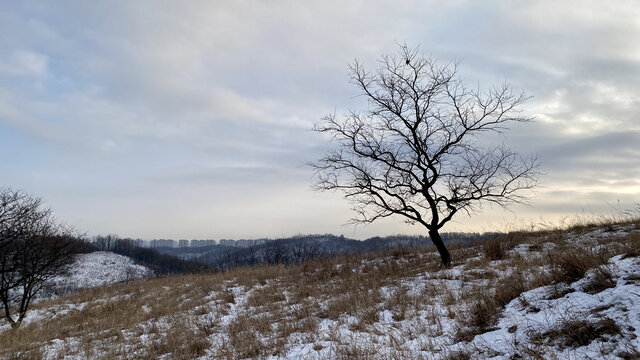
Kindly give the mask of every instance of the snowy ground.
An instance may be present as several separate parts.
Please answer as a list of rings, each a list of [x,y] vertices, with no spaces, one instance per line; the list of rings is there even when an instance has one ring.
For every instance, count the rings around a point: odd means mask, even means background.
[[[61,276],[51,279],[48,286],[54,294],[65,294],[82,289],[97,287],[122,282],[148,278],[153,276],[153,272],[147,268],[143,266],[135,264],[131,258],[110,252],[102,251],[77,255],[75,262],[72,265],[67,275]]]
[[[42,325],[31,330],[35,343],[31,347],[42,359],[126,358],[135,357],[169,359],[181,356],[188,358],[341,359],[361,358],[386,359],[640,359],[640,257],[623,255],[630,235],[639,233],[635,226],[606,231],[601,229],[565,234],[560,238],[544,237],[517,244],[508,250],[505,260],[487,261],[480,246],[456,250],[455,255],[461,260],[451,269],[438,268],[435,253],[419,253],[384,256],[341,263],[337,261],[311,268],[268,267],[221,274],[160,279],[118,287],[103,293],[75,296],[66,303],[57,302],[35,310],[30,317]],[[546,258],[561,251],[600,250],[612,248],[615,253],[604,265],[590,270],[581,278],[573,281],[529,288],[504,305],[487,323],[487,328],[466,338],[460,335],[470,327],[468,317],[476,312],[478,294],[492,294],[517,279],[527,282],[550,271]],[[108,267],[77,279],[91,286],[99,283],[107,268],[115,262],[95,259],[97,266]],[[608,274],[605,286],[593,288],[594,280],[604,273]],[[63,330],[47,333],[47,320]],[[0,343],[3,339],[5,326],[0,325]],[[77,331],[78,321],[85,321],[82,331]],[[112,310],[126,314],[118,318]],[[65,325],[65,318],[75,319]]]
[[[37,294],[33,302],[34,305],[44,300],[66,295],[85,289],[94,288],[107,285],[140,279],[147,279],[154,275],[151,270],[143,266],[135,264],[132,259],[111,252],[100,251],[77,255],[75,260],[71,265],[66,275],[61,275],[48,280],[42,291]],[[28,311],[23,323],[27,324],[66,315],[71,311],[83,309],[83,304],[67,304],[57,306],[53,308],[40,308]],[[0,321],[0,333],[11,328],[3,317]]]
[[[621,254],[612,258],[605,268],[612,272],[615,286],[594,294],[585,293],[584,289],[590,278],[596,274],[595,269],[588,272],[586,277],[565,287],[562,291],[568,294],[553,300],[554,285],[538,288],[522,293],[520,297],[507,305],[497,325],[498,329],[475,337],[470,345],[488,358],[495,354],[495,359],[509,359],[517,354],[529,352],[552,353],[559,358],[574,359],[583,359],[624,358],[634,353],[637,357],[640,347],[640,258],[636,257],[623,259]],[[619,329],[619,334],[606,334],[584,346],[576,347],[564,346],[565,339],[560,338],[556,342],[550,334],[568,324],[576,322],[584,322],[601,325],[605,319],[612,320]],[[569,327],[568,331],[578,331]],[[598,331],[594,328],[587,331]]]

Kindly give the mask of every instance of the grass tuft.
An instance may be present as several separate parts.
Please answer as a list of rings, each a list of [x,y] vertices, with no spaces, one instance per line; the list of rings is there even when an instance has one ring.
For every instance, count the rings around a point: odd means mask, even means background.
[[[588,345],[594,340],[602,338],[606,335],[612,336],[621,334],[621,329],[612,319],[604,318],[597,321],[591,321],[583,319],[569,319],[565,321],[557,328],[537,335],[532,338],[532,342],[537,344],[548,343],[552,343],[558,346],[561,350],[567,348],[575,348]]]

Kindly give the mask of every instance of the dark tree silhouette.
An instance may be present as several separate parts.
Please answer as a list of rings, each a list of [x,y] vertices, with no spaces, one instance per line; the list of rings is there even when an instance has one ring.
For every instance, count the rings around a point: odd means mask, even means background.
[[[484,92],[467,88],[457,76],[457,63],[442,66],[406,46],[401,46],[396,56],[382,55],[379,69],[369,73],[357,59],[350,67],[351,79],[368,102],[368,109],[362,112],[352,111],[342,118],[329,114],[313,129],[329,135],[338,146],[312,165],[316,170],[315,188],[319,190],[342,190],[357,214],[351,223],[367,223],[396,214],[405,217],[406,221],[423,225],[440,254],[444,265],[448,267],[451,261],[449,253],[438,231],[460,211],[470,215],[483,203],[488,202],[504,206],[525,201],[523,190],[531,190],[538,180],[536,156],[525,158],[501,145],[485,145],[480,135],[490,133],[503,133],[509,123],[525,122],[531,119],[519,114],[518,108],[527,98],[524,93],[514,95],[507,83]]]
[[[75,254],[86,249],[85,244],[80,240],[72,237],[69,230],[55,221],[51,214],[51,210],[43,207],[42,202],[39,198],[30,196],[23,192],[1,187],[0,192],[0,297],[4,310],[4,316],[13,328],[18,328],[24,319],[32,299],[42,289],[47,280],[64,272],[73,260]]]

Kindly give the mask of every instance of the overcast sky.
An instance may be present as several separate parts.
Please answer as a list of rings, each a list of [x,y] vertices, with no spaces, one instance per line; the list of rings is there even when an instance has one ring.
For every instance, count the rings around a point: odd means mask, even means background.
[[[509,146],[524,153],[538,152],[544,176],[529,207],[515,207],[512,212],[486,207],[481,215],[470,218],[461,214],[444,231],[494,230],[518,221],[556,221],[563,216],[610,210],[608,203],[631,209],[640,199],[640,8],[635,1],[391,1],[20,1],[0,0],[0,185],[18,188],[42,197],[60,219],[89,234],[109,233],[140,238],[244,238],[288,236],[300,233],[334,233],[357,238],[400,233],[424,234],[426,230],[404,224],[401,217],[355,228],[342,226],[353,215],[340,194],[316,193],[310,189],[312,170],[304,164],[318,158],[327,148],[326,139],[310,130],[326,113],[344,113],[356,103],[357,89],[348,83],[347,65],[357,57],[371,68],[382,53],[394,53],[398,42],[420,47],[421,52],[445,62],[463,58],[459,73],[466,83],[485,86],[506,81],[534,97],[522,110],[537,121],[510,129]]]

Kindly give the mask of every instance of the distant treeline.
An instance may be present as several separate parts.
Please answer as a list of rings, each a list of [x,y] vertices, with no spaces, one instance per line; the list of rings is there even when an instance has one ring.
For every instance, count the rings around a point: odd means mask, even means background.
[[[226,270],[241,266],[248,266],[260,264],[298,264],[319,257],[333,257],[351,253],[364,253],[401,248],[421,248],[433,246],[428,236],[416,236],[398,235],[383,237],[375,237],[362,241],[355,240],[330,234],[322,235],[302,235],[288,238],[269,240],[254,246],[245,247],[229,246],[220,244],[197,248],[184,248],[161,247],[155,249],[164,254],[172,255],[185,259],[193,259],[216,270]],[[472,242],[495,236],[497,233],[445,233],[441,236],[445,242]]]
[[[176,247],[172,246],[161,246],[153,248],[139,246],[140,240],[118,238],[116,235],[96,236],[92,243],[96,250],[111,251],[131,258],[138,263],[148,267],[158,274],[190,273],[206,271],[223,271],[242,266],[250,266],[260,264],[299,264],[314,258],[325,257],[334,257],[352,253],[365,253],[402,248],[423,248],[433,246],[428,236],[419,236],[397,235],[382,237],[373,237],[363,241],[356,240],[330,234],[321,235],[300,235],[288,238],[276,239],[261,239],[252,241],[228,240],[218,244]],[[472,242],[496,236],[498,233],[442,233],[442,239],[447,242]],[[157,244],[172,244],[164,240],[160,241],[156,240]]]
[[[132,239],[121,239],[114,235],[109,235],[105,236],[98,236],[91,242],[96,251],[109,251],[132,258],[136,262],[149,268],[159,275],[172,274],[180,274],[201,272],[210,269],[206,265],[194,260],[189,260],[181,259],[175,256],[161,253],[154,249],[146,248],[136,245],[136,241]]]
[[[222,239],[218,241],[209,239],[205,240],[187,240],[183,239],[179,240],[165,239],[154,239],[150,240],[136,239],[127,239],[134,243],[137,247],[157,248],[161,247],[176,248],[203,247],[217,245],[221,245],[239,247],[248,247],[262,244],[272,240],[267,238],[261,238],[259,239],[242,239],[238,240],[230,239]]]
[[[196,240],[189,240],[155,239],[149,240],[135,239],[131,239],[135,245],[140,247],[161,248],[196,248],[209,247],[217,245],[246,248],[261,245],[272,241],[283,240],[281,239],[260,238],[258,239],[244,239]],[[489,236],[493,236],[498,233],[471,233],[450,232],[441,234],[443,241],[458,241],[465,242],[472,241]],[[390,240],[399,238],[406,239],[414,236],[405,235],[393,235],[385,237],[373,237],[364,241],[376,239]],[[332,234],[325,234],[323,235],[297,235],[286,239],[302,238],[322,236],[336,236]],[[201,253],[201,249],[195,251]],[[189,249],[184,252],[191,252]],[[415,236],[419,238],[422,236]]]

